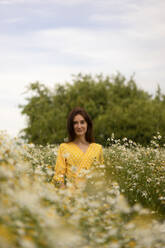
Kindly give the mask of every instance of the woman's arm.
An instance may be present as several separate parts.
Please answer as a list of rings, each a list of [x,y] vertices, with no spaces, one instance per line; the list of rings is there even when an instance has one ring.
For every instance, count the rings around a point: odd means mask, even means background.
[[[65,182],[64,178],[66,173],[66,163],[65,159],[63,155],[63,148],[62,144],[61,144],[58,151],[56,163],[55,168],[55,173],[53,179],[53,181],[62,187],[62,188],[65,187]]]
[[[99,160],[100,164],[104,164],[104,160],[103,151],[102,145],[100,149],[100,154],[99,158],[100,162]]]

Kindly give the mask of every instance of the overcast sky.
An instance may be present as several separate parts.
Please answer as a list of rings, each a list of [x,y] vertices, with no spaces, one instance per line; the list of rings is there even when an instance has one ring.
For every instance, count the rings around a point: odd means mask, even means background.
[[[85,73],[110,75],[114,74],[118,71],[128,78],[135,73],[135,80],[139,87],[153,94],[159,84],[164,94],[165,92],[165,64],[164,60],[165,56],[165,0],[0,0],[0,130],[5,130],[12,135],[16,135],[26,124],[25,120],[21,115],[18,105],[24,102],[25,95],[23,93],[30,82],[40,81],[48,86],[53,87],[55,83],[64,83],[67,81],[71,82],[72,74],[76,74],[80,72]]]

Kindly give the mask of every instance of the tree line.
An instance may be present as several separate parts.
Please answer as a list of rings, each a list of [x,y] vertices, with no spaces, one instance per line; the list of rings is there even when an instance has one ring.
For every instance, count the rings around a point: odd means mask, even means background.
[[[71,83],[60,84],[56,84],[53,90],[38,82],[30,83],[27,91],[31,93],[29,97],[26,97],[26,104],[18,106],[21,108],[21,113],[27,117],[27,126],[21,131],[21,135],[26,141],[41,145],[50,144],[61,143],[67,138],[66,123],[68,113],[76,106],[82,106],[90,115],[94,124],[94,133],[96,142],[106,145],[107,144],[107,140],[113,133],[117,139],[121,139],[125,137],[143,145],[148,145],[153,136],[158,132],[164,137],[165,135],[165,96],[161,91],[160,87],[158,85],[157,90],[153,96],[138,87],[133,77],[131,77],[127,80],[124,76],[119,73],[114,76],[104,76],[101,74],[94,76],[79,73],[78,75],[74,75]]]

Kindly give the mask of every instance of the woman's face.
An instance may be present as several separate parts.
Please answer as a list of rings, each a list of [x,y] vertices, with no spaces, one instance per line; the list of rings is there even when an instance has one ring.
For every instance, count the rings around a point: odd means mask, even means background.
[[[78,114],[74,117],[73,121],[73,125],[74,131],[77,137],[78,136],[85,136],[86,132],[87,132],[87,128],[88,126],[86,121],[82,115]]]

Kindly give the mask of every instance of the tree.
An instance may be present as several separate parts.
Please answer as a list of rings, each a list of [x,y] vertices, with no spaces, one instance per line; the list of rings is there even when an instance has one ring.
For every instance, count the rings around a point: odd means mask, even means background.
[[[28,90],[32,93],[31,97],[26,98],[27,104],[20,106],[22,113],[27,116],[27,127],[22,132],[22,136],[30,142],[44,145],[48,143],[61,143],[67,137],[66,126],[66,122],[68,114],[74,106],[80,106],[86,109],[92,118],[94,123],[94,130],[96,141],[104,145],[113,132],[117,138],[127,137],[142,144],[148,144],[153,135],[158,131],[161,131],[165,135],[165,114],[164,110],[165,100],[165,96],[159,91],[154,99],[146,92],[138,88],[132,76],[127,82],[126,78],[119,73],[115,76],[110,77],[100,74],[93,77],[89,74],[83,75],[81,73],[73,77],[73,82],[62,85],[58,84],[52,92],[45,86],[38,82],[30,84]]]

